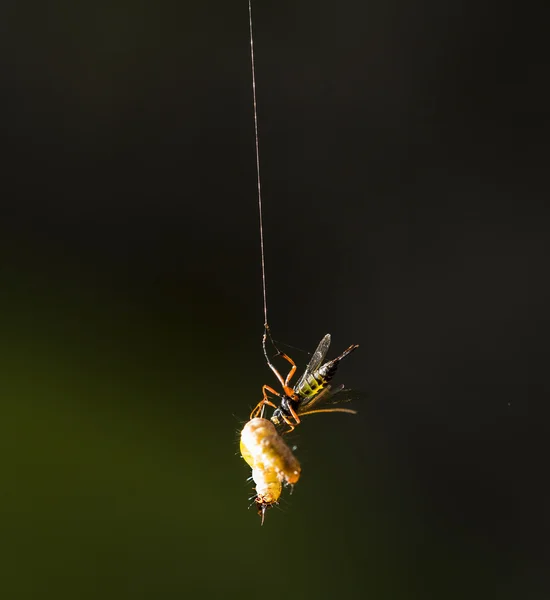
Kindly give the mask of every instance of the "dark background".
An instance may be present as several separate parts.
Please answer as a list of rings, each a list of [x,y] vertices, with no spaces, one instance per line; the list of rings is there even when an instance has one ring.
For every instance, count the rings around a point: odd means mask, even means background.
[[[249,470],[238,454],[238,433],[266,383],[276,385],[261,353],[262,309],[247,2],[108,2],[3,2],[0,11],[1,120],[3,145],[0,238],[1,263],[0,582],[2,598],[405,598],[548,599],[549,522],[546,365],[548,240],[544,218],[548,71],[542,48],[548,21],[526,9],[495,13],[490,3],[430,2],[257,2],[254,9],[269,313],[275,338],[311,352],[326,331],[333,334],[332,357],[353,342],[361,347],[341,365],[338,381],[366,392],[357,415],[311,415],[290,439],[303,466],[302,480],[261,523],[249,506]],[[302,368],[309,355],[289,349]]]

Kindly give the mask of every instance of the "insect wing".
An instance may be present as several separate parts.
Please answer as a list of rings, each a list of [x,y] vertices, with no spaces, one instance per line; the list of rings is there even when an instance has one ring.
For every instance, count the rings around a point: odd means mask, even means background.
[[[333,405],[348,402],[354,399],[359,395],[358,392],[345,387],[342,384],[334,388],[330,385],[314,396],[308,401],[301,403],[297,411],[298,415],[308,412],[315,409],[316,411],[320,406],[327,405]]]
[[[331,338],[330,334],[326,334],[320,342],[304,372],[294,387],[295,390],[300,389],[308,376],[319,368],[323,361],[328,351],[331,342]]]

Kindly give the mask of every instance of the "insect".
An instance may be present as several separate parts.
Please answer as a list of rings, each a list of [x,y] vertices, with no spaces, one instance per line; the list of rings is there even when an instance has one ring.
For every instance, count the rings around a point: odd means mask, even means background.
[[[278,433],[273,423],[269,420],[262,418],[254,418],[247,422],[241,433],[240,449],[242,457],[252,469],[252,477],[256,485],[256,495],[255,502],[263,522],[266,509],[277,503],[282,491],[282,483],[293,485],[299,480],[301,469],[300,465],[290,449]]]
[[[264,319],[263,352],[269,366],[282,386],[282,394],[266,384],[262,387],[263,397],[251,414],[241,433],[240,447],[242,456],[252,469],[252,477],[256,485],[255,502],[263,522],[266,510],[278,502],[282,492],[282,485],[294,485],[299,479],[301,471],[300,464],[284,441],[279,432],[286,433],[293,430],[301,421],[301,416],[324,412],[343,412],[355,414],[353,410],[341,408],[318,408],[321,402],[337,401],[336,392],[341,391],[343,386],[334,391],[329,384],[333,377],[341,360],[359,346],[353,344],[338,357],[323,364],[331,339],[329,333],[322,339],[300,379],[292,388],[290,382],[298,367],[285,353],[277,353],[292,365],[285,380],[272,363],[267,353],[266,342],[268,334],[272,342],[268,321],[261,184],[258,123],[256,89],[252,2],[248,1],[253,110],[256,158],[257,192],[259,219],[260,247]],[[270,420],[262,417],[266,406],[275,408]],[[280,398],[279,407],[267,393]]]
[[[300,417],[309,414],[325,412],[342,412],[356,414],[354,410],[342,408],[314,408],[322,402],[327,402],[331,397],[334,401],[335,391],[343,390],[343,385],[333,392],[329,383],[335,374],[341,360],[357,348],[357,344],[351,345],[338,357],[322,364],[328,351],[331,340],[330,334],[326,334],[319,344],[304,372],[295,385],[291,387],[290,382],[297,368],[293,360],[286,354],[279,352],[279,355],[291,364],[291,368],[284,380],[282,376],[271,362],[266,349],[266,341],[269,330],[267,326],[263,338],[263,349],[267,363],[279,381],[283,389],[282,395],[267,384],[262,387],[263,397],[251,414],[250,419],[254,418],[261,414],[266,405],[275,408],[271,420],[275,425],[280,426],[284,424],[288,427],[287,432],[292,431],[301,421]],[[279,407],[268,397],[268,392],[279,397],[280,401]]]

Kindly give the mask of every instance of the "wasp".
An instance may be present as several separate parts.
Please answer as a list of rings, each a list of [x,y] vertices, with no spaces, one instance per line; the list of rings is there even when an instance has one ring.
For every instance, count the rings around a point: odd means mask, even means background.
[[[320,342],[304,372],[295,385],[291,387],[290,382],[297,369],[295,362],[287,355],[279,351],[277,355],[288,361],[292,367],[284,380],[282,376],[271,362],[266,349],[266,342],[269,331],[267,327],[263,337],[263,347],[264,355],[269,366],[279,381],[283,389],[283,393],[278,392],[267,384],[262,387],[263,397],[251,414],[251,419],[263,414],[263,410],[266,405],[275,408],[270,420],[277,426],[287,426],[286,432],[292,431],[301,421],[301,416],[317,413],[328,412],[342,412],[356,414],[354,410],[342,408],[316,408],[322,402],[326,402],[330,398],[334,398],[336,391],[344,390],[342,385],[333,392],[329,383],[334,376],[341,360],[357,348],[358,344],[352,344],[338,357],[322,364],[328,351],[331,341],[331,334],[326,334]],[[268,391],[281,399],[278,407],[268,395]]]
[[[252,418],[244,427],[241,433],[240,448],[242,457],[252,469],[252,477],[256,485],[256,495],[255,502],[263,522],[266,509],[277,503],[282,491],[282,484],[294,485],[299,479],[301,471],[300,464],[279,434],[271,421],[263,418]]]

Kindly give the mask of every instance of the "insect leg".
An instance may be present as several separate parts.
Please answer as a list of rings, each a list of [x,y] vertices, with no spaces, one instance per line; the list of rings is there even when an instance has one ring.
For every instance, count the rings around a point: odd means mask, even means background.
[[[295,372],[297,368],[296,364],[294,362],[289,356],[283,353],[281,353],[281,357],[287,360],[291,365],[291,369],[288,374],[284,383],[284,388],[289,387],[289,383]],[[285,392],[288,396],[288,393],[285,388]]]
[[[300,424],[301,421],[298,415],[290,405],[289,407],[288,407],[291,414],[295,421],[295,425],[292,428],[293,430],[296,425]]]
[[[266,331],[263,336],[262,342],[264,354],[268,365],[274,373],[281,384],[286,395],[290,397],[294,397],[294,392],[292,388],[288,385],[290,380],[296,371],[297,367],[293,360],[287,355],[279,351],[278,350],[278,355],[279,355],[286,360],[291,364],[291,369],[286,378],[286,380],[284,380],[273,364],[271,362],[268,355],[266,345],[267,337],[269,330],[266,324]]]
[[[263,407],[263,406],[267,405],[277,409],[277,405],[270,400],[267,395],[267,391],[271,392],[277,396],[280,396],[280,394],[269,386],[265,385],[262,388],[263,396],[262,400],[258,404],[252,412],[250,416],[250,419],[257,417],[260,413]]]
[[[283,414],[279,415],[285,423],[289,428],[288,430],[283,433],[288,433],[292,432],[295,428],[301,421],[298,415],[294,410],[293,408],[289,406],[288,408],[294,420],[294,423],[287,417]]]
[[[285,384],[284,380],[275,367],[271,362],[268,355],[266,346],[267,334],[268,329],[266,324],[266,333],[264,333],[262,341],[264,355],[267,363],[270,368],[273,372],[281,384],[284,389]]]

